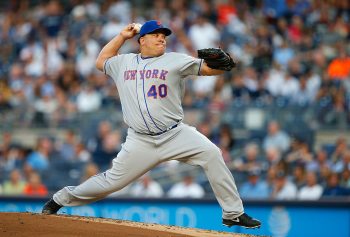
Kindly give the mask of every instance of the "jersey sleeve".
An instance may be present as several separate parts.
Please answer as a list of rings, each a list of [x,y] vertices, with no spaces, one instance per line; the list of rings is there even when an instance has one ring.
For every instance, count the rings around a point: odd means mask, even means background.
[[[204,60],[200,59],[188,55],[182,54],[176,54],[176,62],[178,62],[180,67],[179,66],[180,75],[184,77],[186,76],[193,75],[199,75],[200,69]]]
[[[110,76],[113,77],[113,75],[119,71],[120,66],[120,62],[122,62],[123,55],[116,55],[118,56],[114,56],[105,60],[103,68],[103,71],[105,74]]]
[[[107,59],[106,59],[105,63],[103,65],[103,72],[107,75],[112,76],[114,70],[117,69],[117,71],[119,66],[118,63],[120,56],[115,56]]]

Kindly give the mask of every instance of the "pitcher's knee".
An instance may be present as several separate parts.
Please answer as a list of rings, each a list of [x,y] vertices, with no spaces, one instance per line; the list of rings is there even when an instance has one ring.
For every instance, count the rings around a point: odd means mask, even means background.
[[[128,170],[120,171],[116,169],[110,169],[105,172],[105,178],[111,188],[110,188],[113,192],[121,190],[138,178],[143,174],[143,172],[131,173],[128,172]]]
[[[203,155],[205,155],[207,157],[212,159],[213,158],[218,158],[222,157],[222,153],[220,149],[216,146],[213,144],[210,146],[206,147],[206,149]]]

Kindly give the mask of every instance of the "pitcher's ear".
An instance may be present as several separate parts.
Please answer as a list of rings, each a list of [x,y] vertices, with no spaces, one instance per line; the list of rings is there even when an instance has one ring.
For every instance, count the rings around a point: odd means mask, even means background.
[[[140,37],[138,40],[139,44],[142,45],[144,44],[144,39],[145,41],[144,37]]]

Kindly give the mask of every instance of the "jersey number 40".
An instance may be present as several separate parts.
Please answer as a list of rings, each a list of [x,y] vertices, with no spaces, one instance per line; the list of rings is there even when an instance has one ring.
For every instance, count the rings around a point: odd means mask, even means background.
[[[158,90],[157,91],[157,87],[156,85],[152,85],[147,93],[148,98],[149,97],[154,97],[152,98],[157,99],[158,94],[161,98],[163,98],[167,96],[167,86],[166,84],[162,84],[158,86]]]

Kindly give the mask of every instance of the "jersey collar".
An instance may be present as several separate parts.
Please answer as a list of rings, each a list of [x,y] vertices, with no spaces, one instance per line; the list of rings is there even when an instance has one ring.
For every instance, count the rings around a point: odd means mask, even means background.
[[[163,56],[165,53],[159,56],[155,56],[143,57],[140,52],[139,57],[140,59],[144,60],[153,58],[157,58]]]

